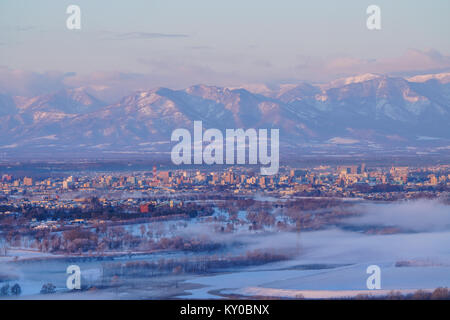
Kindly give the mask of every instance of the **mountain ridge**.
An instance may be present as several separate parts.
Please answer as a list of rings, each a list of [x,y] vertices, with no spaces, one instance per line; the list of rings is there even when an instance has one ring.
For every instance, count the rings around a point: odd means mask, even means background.
[[[131,151],[155,152],[169,149],[171,132],[178,127],[192,129],[193,121],[200,120],[204,123],[204,128],[279,128],[282,147],[312,146],[349,145],[367,148],[374,145],[389,148],[401,146],[416,148],[426,146],[450,146],[450,85],[445,74],[429,75],[406,78],[374,74],[366,74],[336,80],[326,84],[302,83],[282,86],[278,89],[250,91],[242,87],[227,87],[196,85],[180,90],[161,88],[137,91],[124,97],[112,104],[105,103],[83,88],[68,89],[37,97],[12,97],[6,94],[0,94],[0,150],[68,150]]]

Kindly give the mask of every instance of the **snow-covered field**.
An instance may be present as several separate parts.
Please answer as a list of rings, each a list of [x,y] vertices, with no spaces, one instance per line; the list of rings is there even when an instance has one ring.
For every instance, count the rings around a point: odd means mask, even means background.
[[[249,296],[263,296],[293,298],[301,296],[305,298],[338,298],[355,296],[359,294],[384,295],[393,290],[408,293],[421,289],[430,290],[440,287],[450,287],[450,207],[433,201],[419,201],[388,205],[370,205],[365,216],[349,220],[355,226],[368,224],[400,227],[404,232],[386,235],[370,235],[353,231],[346,231],[336,228],[320,231],[304,232],[299,236],[287,233],[255,238],[253,247],[280,248],[298,243],[299,249],[297,258],[291,260],[247,269],[237,272],[198,278],[193,281],[204,286],[190,291],[192,299],[219,298],[218,291],[222,294],[235,294]],[[368,290],[366,283],[369,276],[366,272],[368,266],[376,264],[381,268],[381,290]],[[408,266],[401,266],[404,261],[408,261]]]
[[[211,275],[184,275],[180,287],[184,287],[189,295],[181,295],[177,297],[196,299],[216,299],[226,295],[261,296],[288,298],[342,298],[360,294],[384,295],[393,290],[409,293],[419,289],[432,290],[438,287],[450,287],[450,206],[434,201],[416,201],[390,204],[364,204],[364,215],[347,219],[344,225],[336,225],[323,230],[297,233],[269,231],[254,233],[245,228],[229,234],[215,234],[212,225],[195,220],[184,223],[183,227],[171,228],[170,223],[163,228],[179,235],[204,235],[223,242],[237,241],[243,245],[237,248],[229,247],[229,252],[240,254],[248,250],[264,249],[275,253],[287,249],[297,253],[289,260],[257,266],[227,270],[223,273]],[[10,249],[7,257],[0,257],[0,273],[7,274],[15,278],[10,283],[18,283],[22,286],[22,298],[42,297],[39,293],[43,283],[51,282],[55,284],[60,298],[110,299],[144,297],[145,293],[132,291],[122,292],[107,291],[78,293],[65,296],[66,269],[69,264],[80,265],[84,279],[93,281],[101,277],[102,262],[94,259],[74,262],[66,257],[60,257],[35,251]],[[190,258],[194,253],[174,253],[115,257],[114,261],[151,260],[182,257]],[[378,265],[381,269],[381,290],[368,290],[366,283],[368,276],[366,270],[369,265]],[[370,234],[362,232],[364,226],[395,227],[398,231],[393,234]],[[148,291],[154,290],[153,297],[164,296],[165,290],[149,287]],[[128,227],[138,234],[139,224]]]
[[[304,233],[301,238],[301,252],[297,258],[289,261],[251,268],[237,272],[195,279],[194,282],[205,286],[201,289],[191,290],[191,299],[218,298],[209,292],[220,289],[222,294],[230,294],[284,297],[293,297],[301,295],[307,298],[323,298],[353,296],[362,293],[381,295],[392,290],[407,292],[423,289],[434,289],[438,287],[450,287],[450,232],[368,236],[335,230]],[[369,276],[366,272],[368,265],[378,265],[381,269],[381,290],[367,291],[366,281]],[[412,261],[412,266],[395,266],[398,261]],[[285,236],[285,240],[295,242],[295,236]]]

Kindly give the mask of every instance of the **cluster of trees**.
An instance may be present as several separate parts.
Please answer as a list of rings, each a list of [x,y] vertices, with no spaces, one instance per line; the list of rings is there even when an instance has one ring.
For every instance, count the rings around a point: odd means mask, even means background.
[[[221,211],[227,212],[229,222],[226,227],[222,227],[219,231],[224,232],[231,232],[235,229],[233,224],[239,223],[238,214],[240,212],[246,212],[246,218],[250,224],[250,230],[262,230],[265,226],[270,227],[275,226],[275,216],[271,212],[278,207],[274,203],[263,201],[257,201],[252,199],[239,198],[227,201],[216,201],[215,204]]]
[[[23,215],[3,219],[0,225],[0,237],[5,245],[0,245],[0,254],[5,254],[7,245],[18,247],[26,245],[21,241],[35,238],[32,246],[44,252],[55,252],[80,253],[97,251],[101,253],[106,250],[145,248],[149,249],[172,248],[176,249],[180,247],[178,239],[165,239],[160,243],[153,240],[152,231],[148,231],[147,238],[143,237],[140,238],[127,232],[122,227],[106,228],[106,224],[100,225],[94,225],[94,232],[87,228],[83,229],[81,227],[67,230],[69,226],[64,226],[57,230],[62,232],[52,232],[48,229],[33,230],[28,226],[31,218],[42,220],[55,217],[59,220],[79,218],[104,218],[108,221],[108,225],[118,225],[133,222],[172,219],[173,217],[182,218],[213,215],[213,204],[200,205],[193,203],[184,204],[182,207],[176,206],[172,208],[169,206],[153,207],[148,214],[134,213],[126,213],[117,208],[102,207],[97,198],[91,198],[88,207],[94,211],[78,209],[64,210],[56,212],[37,207],[22,207]],[[188,243],[186,247],[198,248],[205,244]]]
[[[52,294],[56,292],[56,286],[51,283],[47,283],[43,285],[40,291],[41,294]]]
[[[5,283],[0,289],[0,296],[4,297],[7,296],[19,296],[22,292],[22,290],[19,284],[17,283],[12,286],[9,285],[9,283]]]
[[[261,229],[265,226],[274,226],[275,222],[275,218],[274,215],[269,213],[265,210],[261,210],[249,209],[247,212],[246,217],[247,219],[251,224],[250,228],[253,230],[257,230]]]
[[[93,219],[113,221],[128,220],[136,219],[144,217],[156,217],[176,215],[184,215],[188,217],[195,217],[213,214],[213,209],[211,205],[207,204],[200,205],[194,202],[186,203],[181,207],[177,206],[173,207],[166,205],[154,207],[150,207],[150,212],[146,213],[139,212],[138,208],[124,204],[120,206],[114,206],[102,204],[97,197],[93,197],[86,200],[84,208],[72,208],[48,209],[44,207],[38,207],[27,204],[22,205],[20,208],[11,208],[7,206],[0,207],[0,211],[17,211],[21,213],[21,217],[29,221],[32,219],[39,221],[56,218],[60,221],[78,219]],[[0,218],[4,219],[1,214]],[[149,199],[141,199],[144,201]]]
[[[18,283],[15,284],[11,286],[7,283],[0,288],[0,296],[2,297],[13,296],[17,296],[21,295],[22,291],[22,289]],[[42,287],[40,291],[41,294],[48,294],[55,293],[56,291],[56,286],[51,283],[47,283],[42,286]]]
[[[296,231],[305,230],[314,230],[322,228],[323,226],[335,223],[340,219],[354,214],[354,213],[347,209],[352,205],[336,199],[321,198],[323,199],[298,199],[291,201],[287,201],[284,205],[281,212],[284,215],[290,218],[295,226],[294,228]]]
[[[424,193],[427,192],[431,192],[431,197],[435,197],[434,191],[443,192],[450,191],[450,187],[444,184],[442,184],[435,186],[423,186],[407,187],[403,185],[385,184],[379,184],[372,186],[366,183],[358,183],[349,187],[354,191],[367,194],[374,193],[389,193],[391,192],[396,193],[400,193],[399,195],[391,195],[392,199],[389,200],[395,200],[404,198],[404,194],[401,193],[403,191],[412,191]]]
[[[257,201],[253,199],[234,199],[227,201],[215,201],[215,205],[222,211],[227,212],[228,219],[222,218],[218,220],[228,221],[227,225],[222,227],[217,231],[226,232],[234,232],[236,224],[241,224],[244,222],[237,218],[239,212],[246,212],[246,219],[250,224],[249,228],[252,230],[260,230],[266,227],[275,227],[283,231],[300,231],[301,229],[310,230],[319,229],[326,225],[336,223],[339,219],[355,214],[347,209],[352,205],[339,199],[327,198],[321,198],[317,199],[295,199],[287,201]],[[282,219],[275,219],[278,215]]]
[[[161,259],[157,261],[132,261],[124,263],[108,263],[103,265],[103,276],[108,278],[125,276],[130,277],[141,277],[156,276],[169,273],[193,273],[198,274],[217,271],[223,269],[234,267],[240,267],[264,264],[278,261],[287,260],[289,256],[279,253],[272,253],[259,250],[250,251],[243,255],[235,256],[219,256],[215,255],[207,256],[201,256],[178,259]]]
[[[78,252],[87,252],[91,250],[96,250],[98,245],[98,235],[91,231],[87,229],[79,228],[75,228],[77,229],[70,230],[63,232],[63,242],[65,251],[73,253]],[[59,237],[55,239],[60,239]]]
[[[175,250],[179,250],[197,252],[213,251],[218,250],[223,247],[223,244],[218,243],[205,238],[193,238],[189,239],[178,236],[167,238],[165,237],[154,243],[153,248],[156,249]]]
[[[108,251],[125,251],[134,250],[141,251],[168,250],[180,250],[198,252],[220,250],[224,245],[205,237],[194,237],[190,238],[178,236],[166,237],[162,236],[165,232],[155,226],[155,229],[151,229],[143,224],[140,228],[140,235],[136,235],[128,231],[122,226],[108,227],[104,224],[98,224],[95,228],[83,227],[78,227],[59,233],[53,233],[47,230],[36,233],[34,246],[43,252],[81,254],[87,253],[92,254],[96,253],[101,255]]]
[[[450,290],[447,288],[440,287],[431,292],[423,290],[417,290],[416,292],[409,294],[403,294],[398,291],[391,291],[388,295],[384,296],[373,296],[365,294],[356,295],[355,299],[360,300],[450,300]]]
[[[184,215],[190,218],[194,218],[200,216],[209,216],[213,214],[213,209],[212,205],[204,205],[206,204],[201,205],[194,203],[184,203],[183,207],[176,206],[172,207],[168,206],[149,206],[149,213],[145,214],[137,214],[141,217],[143,216],[156,217],[167,216],[180,215]]]

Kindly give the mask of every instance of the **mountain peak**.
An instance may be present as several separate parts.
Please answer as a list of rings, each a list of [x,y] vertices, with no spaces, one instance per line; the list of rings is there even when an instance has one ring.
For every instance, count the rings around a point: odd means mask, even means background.
[[[64,89],[55,93],[39,96],[29,99],[20,99],[21,104],[20,108],[24,110],[35,111],[41,111],[50,112],[55,111],[70,114],[86,113],[89,112],[94,111],[106,105],[106,104],[89,93],[83,88],[75,88],[71,89]]]
[[[443,84],[450,83],[450,72],[446,73],[430,74],[420,75],[419,75],[407,78],[406,80],[410,82],[425,82],[433,79],[438,81]]]
[[[108,145],[112,148],[125,148],[132,151],[141,150],[139,143],[154,143],[167,141],[175,128],[191,128],[193,121],[202,120],[205,128],[279,128],[282,143],[297,145],[303,143],[328,143],[336,137],[342,137],[343,141],[372,141],[390,146],[393,142],[385,137],[396,135],[405,139],[413,146],[418,146],[417,136],[438,137],[433,143],[448,143],[450,136],[447,128],[450,118],[448,89],[437,81],[445,79],[448,74],[418,76],[411,82],[403,78],[370,73],[339,79],[325,86],[305,83],[282,85],[267,96],[249,91],[247,86],[233,87],[222,87],[199,84],[179,91],[162,87],[137,91],[124,97],[114,104],[104,105],[84,88],[74,88],[32,98],[0,96],[0,146],[14,144],[23,147],[37,147],[33,141],[37,137],[55,136],[51,143],[66,150],[77,141],[87,146]],[[48,148],[44,140],[41,148]]]
[[[351,84],[364,82],[372,80],[377,79],[385,78],[386,76],[378,74],[372,73],[366,73],[364,74],[342,78],[333,81],[323,86],[327,88],[338,87],[339,87]]]

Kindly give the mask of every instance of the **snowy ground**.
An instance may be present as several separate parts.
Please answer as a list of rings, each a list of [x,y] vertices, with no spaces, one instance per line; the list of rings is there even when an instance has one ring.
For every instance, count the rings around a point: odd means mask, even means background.
[[[440,287],[450,287],[450,207],[431,201],[419,201],[388,205],[377,205],[367,208],[367,215],[350,221],[355,226],[367,224],[400,227],[404,232],[387,235],[370,235],[355,231],[345,231],[338,228],[311,232],[303,232],[300,236],[287,233],[273,235],[265,237],[253,237],[254,242],[248,247],[280,249],[296,243],[298,247],[298,256],[292,260],[251,268],[236,272],[195,279],[194,282],[205,286],[191,291],[191,299],[210,299],[219,298],[217,292],[224,294],[234,294],[250,296],[269,296],[291,298],[301,295],[306,298],[338,298],[354,296],[358,294],[384,295],[392,290],[408,293],[419,289],[430,290]],[[366,272],[368,266],[376,264],[381,268],[381,290],[368,290],[366,284],[368,276]],[[410,266],[395,266],[399,261],[408,261]]]
[[[407,203],[387,205],[371,205],[365,208],[366,214],[361,217],[348,219],[347,223],[354,228],[331,227],[325,230],[297,233],[280,232],[252,233],[245,229],[236,233],[216,235],[212,226],[198,221],[189,221],[186,226],[172,231],[176,234],[191,235],[207,235],[222,241],[237,241],[244,244],[243,248],[229,250],[239,254],[246,250],[265,249],[275,252],[287,249],[296,250],[297,255],[286,261],[241,269],[229,270],[225,273],[208,276],[184,275],[180,285],[163,287],[149,280],[147,288],[135,288],[130,284],[125,283],[124,291],[102,291],[78,293],[69,297],[65,294],[66,268],[71,264],[79,265],[86,280],[100,277],[102,261],[90,260],[75,263],[66,257],[60,257],[29,250],[9,250],[8,257],[0,257],[0,273],[11,275],[21,286],[23,291],[22,298],[32,298],[43,297],[38,293],[44,283],[51,282],[56,285],[58,293],[53,298],[119,299],[126,298],[164,297],[170,292],[178,292],[180,298],[201,299],[216,299],[228,294],[290,298],[302,296],[306,298],[341,298],[361,294],[384,295],[392,290],[408,293],[420,289],[432,290],[438,287],[450,287],[450,207],[433,201],[419,201]],[[374,264],[381,268],[381,290],[368,291],[366,285],[368,266]],[[122,256],[114,259],[123,262],[129,260],[153,260],[193,255],[181,253],[163,253],[135,257]],[[365,225],[393,226],[402,230],[395,234],[364,234],[359,227]],[[409,266],[396,266],[398,262],[408,261]],[[129,226],[138,235],[139,225]],[[189,296],[181,295],[184,289]],[[171,230],[168,224],[163,229]]]

